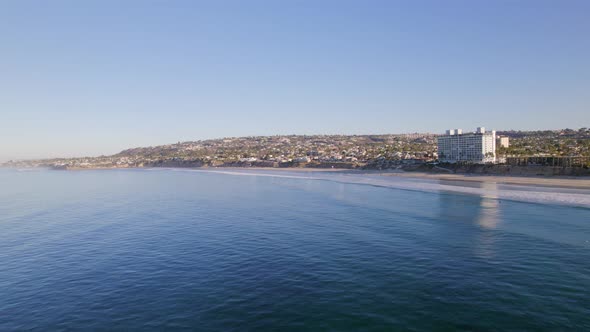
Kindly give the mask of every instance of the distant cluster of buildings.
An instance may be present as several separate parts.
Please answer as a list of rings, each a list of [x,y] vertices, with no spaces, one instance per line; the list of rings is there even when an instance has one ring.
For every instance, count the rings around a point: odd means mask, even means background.
[[[496,130],[488,131],[483,127],[478,127],[475,132],[463,133],[463,129],[451,129],[447,130],[445,135],[442,135],[437,138],[437,151],[439,161],[451,163],[478,163],[482,164],[489,163],[495,163],[499,161],[496,154],[496,146],[509,147],[509,137],[496,136]]]
[[[0,166],[23,167],[110,168],[148,167],[334,167],[348,167],[374,169],[391,169],[406,165],[424,164],[433,162],[477,164],[542,165],[561,167],[580,166],[590,168],[590,129],[582,127],[578,130],[566,129],[554,131],[488,131],[482,126],[471,132],[465,132],[461,129],[450,129],[441,135],[426,133],[387,135],[289,135],[238,137],[185,142],[151,147],[132,148],[110,156],[75,158],[61,158],[38,160],[10,161]]]

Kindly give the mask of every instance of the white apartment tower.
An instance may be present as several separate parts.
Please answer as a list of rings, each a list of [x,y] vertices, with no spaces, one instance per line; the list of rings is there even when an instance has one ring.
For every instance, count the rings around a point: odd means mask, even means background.
[[[496,131],[490,131],[486,132],[484,127],[478,127],[476,132],[463,134],[462,129],[447,130],[445,135],[438,136],[438,156],[440,161],[454,163],[460,162],[479,163],[496,163]]]
[[[498,146],[508,148],[509,146],[509,137],[505,136],[498,136],[497,139],[497,145],[500,145]]]

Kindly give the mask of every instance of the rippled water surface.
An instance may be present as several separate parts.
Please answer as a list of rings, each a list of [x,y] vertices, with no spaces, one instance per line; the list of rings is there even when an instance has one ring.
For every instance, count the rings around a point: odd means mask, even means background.
[[[460,193],[446,190],[429,190],[426,182],[413,189],[404,184],[397,187],[356,178],[337,174],[278,176],[245,171],[242,175],[197,171],[151,170],[63,171],[34,171],[0,170],[0,330],[169,330],[180,329],[208,331],[312,330],[517,331],[590,331],[590,209],[583,204],[589,195],[581,190],[538,189],[538,196],[573,197],[576,206],[534,202],[537,191],[528,187],[524,191],[533,201],[521,200],[492,184],[483,184]]]

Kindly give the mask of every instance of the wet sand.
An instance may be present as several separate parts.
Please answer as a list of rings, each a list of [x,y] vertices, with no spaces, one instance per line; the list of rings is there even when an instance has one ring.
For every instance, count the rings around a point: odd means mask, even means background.
[[[455,174],[440,174],[409,172],[385,172],[380,175],[389,176],[394,176],[410,178],[416,178],[438,180],[463,181],[478,182],[490,182],[517,185],[528,185],[539,186],[590,189],[590,178],[586,177],[541,177],[507,176],[483,175]]]
[[[355,174],[362,174],[424,179],[437,180],[480,182],[488,182],[506,184],[569,188],[584,189],[590,189],[590,177],[569,177],[563,176],[541,177],[482,175],[460,174],[429,173],[419,172],[408,172],[397,170],[369,170],[326,168],[300,168],[290,167],[282,168],[260,167],[202,167],[198,168],[184,168],[189,169],[216,171],[223,171],[236,170],[245,171],[249,170],[279,172],[291,172],[306,173],[319,172],[326,173],[331,172]],[[120,168],[95,168],[70,168],[67,170],[115,169],[122,169]]]
[[[318,168],[267,168],[259,167],[243,168],[223,167],[215,168],[211,167],[205,169],[212,170],[259,170],[284,172],[282,171],[307,173],[312,172],[333,172],[355,174],[363,174],[425,179],[436,180],[479,182],[489,182],[505,184],[538,186],[571,188],[584,189],[590,189],[590,177],[567,177],[563,176],[541,177],[482,175],[458,174],[444,174],[417,172],[408,172],[397,170],[366,170],[344,169]]]

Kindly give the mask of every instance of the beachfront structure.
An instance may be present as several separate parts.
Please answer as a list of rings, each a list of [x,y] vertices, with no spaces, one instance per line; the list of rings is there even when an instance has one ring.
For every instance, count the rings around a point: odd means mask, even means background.
[[[437,140],[438,155],[439,161],[454,163],[462,162],[469,163],[496,163],[496,131],[486,131],[484,127],[478,127],[475,133],[463,133],[462,129],[455,129],[447,130],[445,135],[439,136]]]
[[[497,144],[499,147],[503,147],[508,148],[509,146],[509,137],[505,136],[498,136],[497,139]]]

